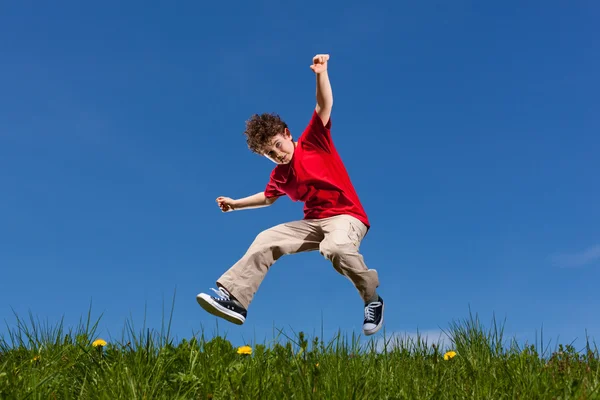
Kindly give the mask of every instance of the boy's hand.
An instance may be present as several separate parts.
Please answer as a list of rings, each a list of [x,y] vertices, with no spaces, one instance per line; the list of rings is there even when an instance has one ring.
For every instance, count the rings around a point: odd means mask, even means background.
[[[223,196],[216,198],[216,202],[223,212],[227,212],[235,210],[234,206],[235,200],[232,199],[228,197],[221,197]]]
[[[323,72],[327,70],[327,63],[329,59],[329,55],[327,54],[319,54],[313,57],[313,63],[310,67],[314,72],[318,74]]]

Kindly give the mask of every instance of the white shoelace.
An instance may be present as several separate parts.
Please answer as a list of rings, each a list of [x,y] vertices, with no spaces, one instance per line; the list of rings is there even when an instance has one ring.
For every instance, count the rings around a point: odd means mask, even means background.
[[[369,321],[373,321],[375,316],[375,308],[381,306],[382,304],[381,302],[377,301],[378,302],[373,302],[368,304],[365,308],[364,312],[365,318],[365,320]]]
[[[230,300],[230,296],[229,294],[224,288],[220,287],[219,288],[218,290],[217,290],[213,288],[210,288],[212,291],[216,293],[216,298],[219,300],[223,300],[228,301]]]

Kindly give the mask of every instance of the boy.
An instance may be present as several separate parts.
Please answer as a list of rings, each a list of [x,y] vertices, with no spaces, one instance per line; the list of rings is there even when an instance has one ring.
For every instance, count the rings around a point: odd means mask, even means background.
[[[309,124],[296,143],[286,124],[275,114],[253,115],[246,125],[247,142],[250,149],[257,154],[265,156],[276,164],[265,190],[249,197],[236,200],[226,197],[218,197],[216,201],[223,212],[268,206],[273,204],[280,196],[287,195],[294,201],[305,202],[303,220],[278,225],[260,233],[242,258],[219,278],[216,283],[219,290],[212,289],[217,295],[197,294],[197,301],[208,312],[239,325],[245,322],[248,306],[269,269],[282,255],[318,250],[324,257],[330,260],[337,271],[348,278],[355,286],[364,302],[363,332],[367,335],[375,334],[382,326],[384,306],[383,299],[375,292],[379,284],[377,271],[367,268],[359,251],[360,243],[370,227],[369,221],[342,162],[333,144],[330,132],[333,97],[327,69],[329,54],[319,54],[314,57],[311,68],[316,75],[316,106]]]

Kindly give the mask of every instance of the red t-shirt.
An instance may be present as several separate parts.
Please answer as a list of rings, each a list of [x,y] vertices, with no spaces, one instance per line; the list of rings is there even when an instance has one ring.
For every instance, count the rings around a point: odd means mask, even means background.
[[[272,172],[264,193],[266,197],[270,198],[287,195],[294,201],[304,201],[304,219],[320,219],[345,214],[353,216],[362,221],[369,229],[370,223],[362,206],[344,165],[333,143],[330,132],[331,118],[325,127],[319,115],[314,111],[310,122],[298,140],[292,159],[288,164],[277,165]]]

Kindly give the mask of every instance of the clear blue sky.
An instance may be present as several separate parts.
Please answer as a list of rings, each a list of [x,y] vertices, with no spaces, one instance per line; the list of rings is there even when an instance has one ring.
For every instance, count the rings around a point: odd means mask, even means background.
[[[1,6],[0,31],[0,317],[14,327],[13,308],[21,317],[30,312],[52,323],[63,317],[71,325],[92,306],[93,317],[103,313],[99,334],[118,336],[128,317],[140,326],[146,306],[149,327],[159,328],[163,301],[168,307],[175,288],[177,292],[172,331],[181,339],[204,326],[211,335],[216,322],[195,303],[196,294],[214,286],[214,280],[240,257],[258,232],[277,223],[302,218],[302,204],[285,199],[266,209],[224,214],[215,205],[216,196],[240,197],[263,191],[273,164],[247,150],[243,135],[244,121],[253,113],[278,111],[297,135],[307,125],[315,103],[315,80],[309,66],[315,53],[330,53],[329,69],[335,98],[331,132],[373,225],[361,248],[368,265],[379,271],[386,308],[386,333],[434,332],[473,311],[487,324],[494,313],[506,322],[506,334],[531,341],[543,326],[545,338],[568,342],[589,334],[600,339],[598,283],[600,279],[600,75],[600,7],[594,2],[452,2],[389,2],[370,5],[363,1],[285,4],[274,1],[248,2],[87,2],[51,4],[15,2]],[[234,343],[272,338],[273,327],[320,334],[322,317],[326,337],[337,331],[361,333],[362,303],[351,283],[337,273],[317,252],[281,258],[270,271],[251,306],[245,326],[220,323]]]

